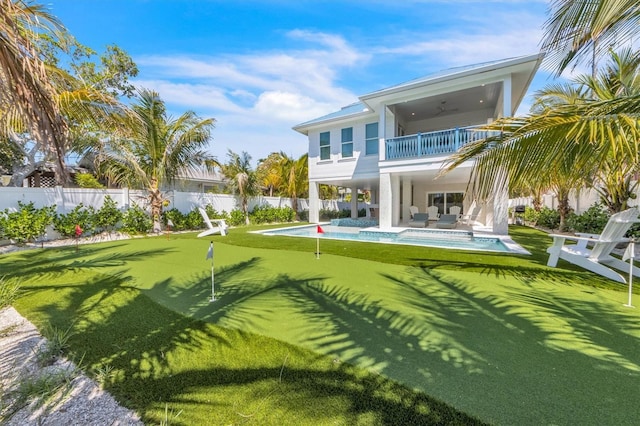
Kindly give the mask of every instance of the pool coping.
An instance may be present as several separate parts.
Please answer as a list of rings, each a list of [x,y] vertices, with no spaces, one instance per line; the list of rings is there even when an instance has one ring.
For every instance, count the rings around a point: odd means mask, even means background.
[[[471,232],[474,237],[481,238],[493,239],[501,241],[508,251],[488,250],[484,250],[475,248],[453,247],[441,247],[390,241],[362,241],[341,239],[326,237],[326,239],[372,243],[402,245],[408,245],[418,247],[422,247],[441,248],[451,250],[460,250],[512,254],[531,255],[531,253],[518,244],[508,235],[498,235],[483,231],[470,231],[440,229],[432,233],[450,234],[452,235]],[[279,236],[275,234],[268,234],[268,232],[292,229],[304,228],[316,226],[337,228],[343,228],[342,232],[358,234],[361,231],[385,233],[394,233],[399,234],[408,230],[420,232],[420,229],[408,227],[394,227],[383,229],[376,227],[366,227],[362,228],[350,227],[342,227],[333,225],[329,222],[322,222],[315,224],[308,224],[254,231],[250,232],[270,236]],[[281,236],[311,238],[318,238],[317,236],[309,235],[299,235],[295,236],[287,235],[278,235]],[[357,228],[357,232],[349,231]]]

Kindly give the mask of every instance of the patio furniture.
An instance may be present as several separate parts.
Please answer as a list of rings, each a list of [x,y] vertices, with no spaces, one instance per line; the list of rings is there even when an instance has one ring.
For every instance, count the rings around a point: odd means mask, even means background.
[[[435,221],[439,218],[438,206],[430,206],[427,208],[427,212],[429,215],[430,220]]]
[[[457,215],[453,214],[443,214],[445,215],[441,215],[436,223],[436,227],[442,229],[452,229],[456,227],[458,218]]]
[[[417,206],[411,206],[409,207],[410,213],[410,217],[413,218],[416,213],[419,213],[419,210]]]
[[[449,208],[449,214],[454,215],[457,217],[455,218],[460,218],[461,208],[460,206],[453,206]]]
[[[429,217],[429,213],[416,213],[412,216],[414,217],[409,221],[408,225],[409,227],[424,228],[428,226]]]
[[[481,210],[481,207],[477,205],[474,201],[471,205],[470,210],[469,208],[470,213],[466,215],[462,216],[461,221],[465,222],[466,224],[470,226],[475,224]]]
[[[640,212],[635,207],[611,216],[601,234],[588,236],[577,236],[550,234],[553,239],[553,245],[547,249],[549,256],[547,266],[556,267],[558,260],[563,259],[570,263],[577,265],[592,272],[622,283],[626,282],[625,278],[611,268],[626,272],[630,269],[628,264],[610,254],[618,243],[630,241],[624,235],[633,223],[640,222],[638,218]],[[632,270],[634,276],[640,276],[640,269],[634,266]],[[565,245],[565,240],[572,240],[578,243],[571,245]],[[587,248],[589,244],[593,244],[591,248]]]
[[[198,209],[207,227],[207,229],[197,235],[198,238],[219,233],[225,237],[228,227],[224,219],[210,219],[204,208],[200,207]],[[213,225],[215,222],[216,226]]]

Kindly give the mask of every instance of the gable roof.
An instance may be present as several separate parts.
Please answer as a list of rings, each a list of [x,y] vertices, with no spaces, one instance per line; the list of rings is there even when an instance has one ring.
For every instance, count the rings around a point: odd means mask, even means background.
[[[468,76],[477,75],[503,68],[525,64],[529,62],[535,62],[536,64],[532,70],[531,79],[544,55],[541,53],[538,54],[509,58],[450,68],[438,71],[416,79],[385,88],[363,95],[359,97],[360,101],[344,107],[340,110],[299,124],[293,127],[294,130],[306,134],[305,129],[311,126],[333,120],[371,113],[372,109],[368,106],[373,104],[368,101],[391,95],[423,86],[444,82]]]

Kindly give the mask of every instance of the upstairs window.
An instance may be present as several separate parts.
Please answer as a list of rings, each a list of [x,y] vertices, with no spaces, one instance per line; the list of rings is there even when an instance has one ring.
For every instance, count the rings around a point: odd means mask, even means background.
[[[379,152],[378,127],[378,122],[374,123],[366,124],[365,131],[365,155],[377,155]]]
[[[319,141],[320,149],[320,160],[326,160],[330,159],[330,132],[323,132],[321,133],[320,134],[320,143]]]
[[[343,158],[353,157],[353,129],[354,128],[351,127],[342,129],[341,134],[341,141],[342,147],[341,152]]]

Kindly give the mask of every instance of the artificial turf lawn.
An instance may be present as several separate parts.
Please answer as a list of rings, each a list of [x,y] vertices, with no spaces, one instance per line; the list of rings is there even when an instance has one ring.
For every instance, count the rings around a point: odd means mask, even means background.
[[[542,233],[516,226],[511,234],[532,252],[532,257],[322,240],[320,260],[314,259],[315,240],[255,235],[234,229],[227,237],[215,237],[216,302],[210,303],[210,263],[204,259],[210,240],[196,240],[193,234],[161,238],[149,238],[91,246],[15,254],[0,258],[0,269],[25,276],[25,294],[15,306],[40,326],[48,321],[64,326],[74,322],[77,333],[73,341],[76,352],[84,351],[87,365],[114,365],[118,374],[107,388],[155,421],[166,403],[182,410],[184,424],[209,420],[212,411],[226,413],[213,424],[248,421],[262,424],[295,418],[297,423],[437,423],[438,419],[464,423],[472,420],[373,375],[368,376],[348,365],[357,365],[423,391],[487,422],[507,424],[631,424],[638,402],[637,385],[640,374],[639,312],[622,306],[626,301],[625,288],[580,270],[546,268],[544,250],[552,240]],[[317,358],[305,349],[331,356]]]

